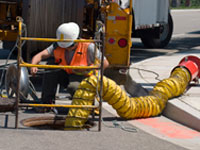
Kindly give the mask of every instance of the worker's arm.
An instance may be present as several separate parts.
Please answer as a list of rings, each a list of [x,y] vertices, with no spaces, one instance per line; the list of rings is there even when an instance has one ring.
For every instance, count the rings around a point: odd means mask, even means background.
[[[104,64],[103,69],[105,70],[109,65],[109,63],[107,59],[105,57],[104,59]]]
[[[88,56],[89,64],[95,64],[93,63],[98,64],[100,65],[101,61],[100,63],[102,54],[100,51],[100,50],[97,49],[95,53],[95,46],[94,43],[91,43],[88,47]],[[103,61],[103,65],[104,65],[103,69],[107,68],[109,65],[109,63],[106,57],[104,55]],[[95,57],[94,55],[95,54]]]
[[[52,55],[50,54],[49,53],[47,49],[44,50],[35,55],[32,59],[32,64],[39,64],[42,60],[50,57]],[[32,67],[31,70],[31,74],[34,75],[37,73],[38,69],[37,67]]]

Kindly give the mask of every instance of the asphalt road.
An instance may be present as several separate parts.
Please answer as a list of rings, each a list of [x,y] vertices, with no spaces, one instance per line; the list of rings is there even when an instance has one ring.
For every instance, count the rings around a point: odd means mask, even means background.
[[[184,148],[160,139],[149,134],[135,127],[131,126],[127,122],[116,117],[104,110],[103,113],[104,124],[102,124],[102,131],[97,133],[97,127],[95,127],[89,131],[69,131],[35,130],[30,128],[26,128],[20,124],[20,128],[17,130],[14,129],[14,118],[13,114],[7,112],[9,119],[8,128],[4,128],[5,124],[5,114],[0,114],[0,150],[21,150],[25,149],[30,150],[41,150],[67,149],[80,150],[84,149],[91,150],[106,150],[110,149],[121,150],[168,150],[184,150]],[[200,21],[198,21],[200,17],[200,10],[196,11],[172,11],[172,15],[174,20],[175,25],[173,38],[167,48],[163,49],[145,49],[141,42],[137,39],[133,39],[132,57],[132,61],[136,62],[144,60],[148,58],[171,53],[176,53],[180,51],[188,51],[193,48],[200,45]],[[126,126],[137,129],[137,132],[128,132],[123,130],[119,128],[113,128],[113,123],[114,119]],[[24,115],[20,112],[21,119],[32,116],[32,114],[28,113]],[[184,17],[188,15],[188,18]],[[198,20],[195,22],[193,21]]]

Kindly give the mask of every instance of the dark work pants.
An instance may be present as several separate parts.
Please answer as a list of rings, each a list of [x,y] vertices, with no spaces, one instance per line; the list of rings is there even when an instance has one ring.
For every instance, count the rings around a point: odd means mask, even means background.
[[[85,77],[86,76],[81,76],[72,74],[68,75],[66,71],[59,69],[48,69],[44,75],[43,77],[42,90],[42,103],[47,104],[51,103],[50,104],[55,102],[56,91],[57,89],[57,85],[59,84],[63,87],[68,89],[66,90],[70,92],[70,94],[73,94],[78,87],[78,86],[80,83]],[[47,64],[52,64],[51,62]]]

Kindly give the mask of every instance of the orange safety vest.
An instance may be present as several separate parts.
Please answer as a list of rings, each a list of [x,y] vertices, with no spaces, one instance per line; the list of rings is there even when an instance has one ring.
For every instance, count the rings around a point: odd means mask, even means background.
[[[76,49],[72,59],[70,63],[70,66],[88,66],[87,55],[87,53],[88,47],[90,43],[78,43],[78,45]],[[58,63],[60,64],[58,65],[64,65],[62,66],[68,65],[65,57],[65,50],[66,50],[65,48],[57,47],[54,51],[55,62]],[[65,69],[65,71],[69,74],[76,73],[71,69]],[[92,73],[88,74],[89,73],[84,73],[80,75],[87,75],[87,76],[91,74]]]

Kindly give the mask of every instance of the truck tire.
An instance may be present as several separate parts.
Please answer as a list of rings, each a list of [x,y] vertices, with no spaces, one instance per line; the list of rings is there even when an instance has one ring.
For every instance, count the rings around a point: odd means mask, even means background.
[[[163,28],[160,33],[160,38],[150,37],[152,36],[145,37],[141,37],[142,43],[143,43],[145,47],[150,48],[162,48],[166,46],[167,46],[170,41],[172,35],[173,29],[173,22],[171,14],[169,14],[168,19],[168,24],[162,26]]]

